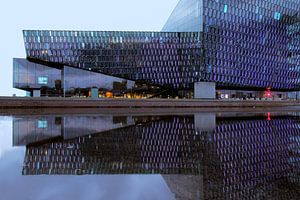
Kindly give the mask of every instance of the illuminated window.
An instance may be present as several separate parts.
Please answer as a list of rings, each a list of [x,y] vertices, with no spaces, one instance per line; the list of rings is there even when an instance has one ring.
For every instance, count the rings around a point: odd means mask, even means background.
[[[228,7],[228,5],[226,3],[224,6],[224,13],[227,13]]]
[[[38,84],[48,84],[48,77],[38,77]]]
[[[257,5],[256,9],[255,13],[256,12],[257,15],[259,12],[259,7]]]
[[[38,128],[47,128],[48,124],[46,120],[38,120]]]
[[[277,12],[275,12],[274,17],[276,20],[280,20],[281,16],[281,13]]]
[[[212,65],[208,65],[207,70],[208,73],[211,73],[212,71]]]

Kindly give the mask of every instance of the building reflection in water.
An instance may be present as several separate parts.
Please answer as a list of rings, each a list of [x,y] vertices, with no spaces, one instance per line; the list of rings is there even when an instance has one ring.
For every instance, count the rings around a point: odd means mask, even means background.
[[[299,117],[295,114],[291,115],[269,116],[271,114],[246,116],[237,116],[226,114],[201,113],[193,115],[153,116],[47,116],[28,117],[16,116],[13,122],[14,145],[26,145],[26,152],[22,175],[53,174],[57,175],[112,174],[161,174],[170,189],[175,195],[177,199],[240,199],[244,198],[257,199],[297,199],[300,194],[300,163],[300,134]]]

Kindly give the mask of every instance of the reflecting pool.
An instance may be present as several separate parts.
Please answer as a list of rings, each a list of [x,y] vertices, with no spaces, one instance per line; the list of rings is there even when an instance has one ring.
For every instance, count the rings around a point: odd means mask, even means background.
[[[300,113],[296,112],[246,112],[206,112],[186,113],[145,114],[136,113],[120,114],[32,114],[20,113],[0,117],[0,191],[3,199],[164,199],[300,199]]]

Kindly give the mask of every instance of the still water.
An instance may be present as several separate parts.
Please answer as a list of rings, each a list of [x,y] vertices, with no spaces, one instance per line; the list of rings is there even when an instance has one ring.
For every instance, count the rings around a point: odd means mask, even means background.
[[[184,114],[132,114],[128,115],[96,114],[15,114],[0,117],[0,199],[40,199],[44,200],[53,199],[125,199],[134,200],[147,199],[151,200],[188,199],[300,199],[300,113],[293,112],[285,113],[216,113],[203,112]]]

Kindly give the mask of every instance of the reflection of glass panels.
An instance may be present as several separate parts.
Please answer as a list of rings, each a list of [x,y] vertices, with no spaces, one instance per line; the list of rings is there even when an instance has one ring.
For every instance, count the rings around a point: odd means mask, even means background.
[[[110,116],[66,116],[68,117],[64,117],[64,137],[65,139],[76,138],[76,137],[85,135],[98,133],[115,129],[122,128],[128,126],[134,125],[135,123],[132,118],[132,117],[127,116],[123,117],[125,119],[124,120],[120,122],[115,121],[116,117]]]
[[[139,150],[138,156],[158,156],[146,159],[143,161],[156,162],[160,161],[164,163],[164,167],[175,167],[173,162],[184,162],[178,158],[185,158],[187,168],[192,167],[197,168],[196,164],[202,156],[206,154],[211,162],[223,162],[222,169],[226,178],[230,177],[232,167],[239,166],[244,170],[252,165],[257,165],[254,163],[242,162],[242,158],[257,159],[258,163],[263,160],[267,161],[270,153],[276,158],[280,159],[284,165],[288,165],[289,160],[285,155],[297,153],[297,148],[299,148],[299,140],[294,138],[299,138],[299,127],[296,119],[292,117],[274,117],[270,120],[260,117],[252,119],[245,117],[240,117],[236,119],[217,118],[217,125],[211,131],[201,130],[202,123],[195,124],[198,120],[194,120],[194,116],[178,116],[156,117],[152,121],[150,117],[136,117],[134,126],[129,126],[128,118],[124,117],[115,118],[94,116],[94,121],[92,116],[76,116],[64,119],[70,122],[64,123],[64,130],[72,132],[78,129],[78,124],[82,125],[80,132],[87,130],[104,131],[100,134],[96,134],[89,136],[81,136],[72,140],[67,140],[66,143],[75,143],[80,142],[76,146],[82,150],[80,155],[95,157],[91,160],[104,159],[92,153],[97,150],[101,154],[113,160],[118,158],[118,153],[122,152],[123,155],[130,156],[130,152]],[[275,169],[280,169],[281,165],[273,165],[276,160],[270,159],[269,161]],[[123,144],[122,149],[114,149],[114,147]],[[104,124],[110,121],[110,125],[107,126],[110,128],[104,128]],[[51,145],[52,147],[51,143],[41,145],[41,147]],[[57,145],[58,148],[64,148],[65,145]],[[132,159],[138,162],[142,161],[138,158]],[[122,144],[123,140],[129,143]],[[195,173],[192,171],[187,171],[187,173]],[[264,147],[269,147],[267,152]],[[64,143],[64,141],[58,141],[58,143]],[[202,152],[203,148],[208,151]],[[153,165],[154,169],[159,166]],[[169,162],[167,158],[171,155]],[[108,154],[103,154],[106,152],[111,152]],[[183,170],[186,166],[182,165]],[[282,130],[286,130],[283,134]]]
[[[122,83],[126,84],[126,88],[131,90],[134,85],[134,81],[132,81],[120,78],[110,76],[99,73],[92,72],[84,70],[74,68],[65,66],[64,69],[64,86],[66,91],[73,88],[90,88],[94,87],[107,89],[108,90],[112,90],[114,85],[114,83]]]
[[[22,145],[26,145],[30,143],[41,141],[48,139],[57,137],[61,136],[61,119],[59,118],[51,117],[47,116],[27,117],[23,116],[25,117],[17,117],[13,119],[13,144],[17,146]]]
[[[300,182],[300,134],[299,117],[295,115],[282,115],[270,117],[266,115],[252,114],[250,118],[249,114],[218,114],[214,125],[207,129],[205,117],[209,121],[215,118],[214,113],[198,113],[193,115],[143,116],[135,116],[83,115],[69,115],[60,117],[48,116],[25,116],[15,117],[13,125],[14,131],[14,142],[19,138],[27,144],[23,170],[23,175],[36,174],[126,174],[161,173],[167,184],[174,193],[180,192],[178,187],[189,188],[199,192],[204,199],[232,199],[229,197],[238,197],[236,199],[247,199],[243,197],[255,197],[263,192],[274,192],[278,189],[282,189],[286,185],[291,188],[299,186]],[[70,137],[57,137],[52,140],[40,137],[34,144],[27,139],[36,137],[22,137],[22,133],[43,134],[38,132],[34,133],[28,130],[40,131],[37,127],[38,120],[48,121],[48,126],[54,130],[69,131]],[[186,194],[190,193],[194,197],[199,197],[199,193],[194,193],[189,190]],[[24,122],[34,125],[30,127],[24,126]],[[95,134],[94,131],[102,131]],[[66,127],[61,128],[61,124]]]
[[[14,65],[13,74],[13,84],[15,88],[20,88],[24,89],[29,88],[41,88],[42,86],[46,86],[50,88],[55,88],[55,81],[57,80],[61,80],[61,70],[54,68],[35,63],[29,61],[25,59],[14,58],[13,61],[13,67]]]
[[[203,130],[204,123],[199,123],[199,117],[203,114],[196,114],[197,120],[192,116],[156,116],[156,118],[136,117],[135,125],[107,131],[97,134],[82,136],[66,140],[60,139],[27,146],[23,170],[23,174],[27,175],[38,174],[133,174],[151,173],[170,174],[163,176],[174,193],[178,188],[174,187],[177,181],[193,181],[188,182],[192,187],[193,183],[203,184],[202,193],[203,199],[240,199],[247,197],[255,197],[263,192],[275,192],[281,184],[296,187],[300,182],[300,161],[299,157],[300,147],[299,134],[300,136],[299,118],[290,116],[272,116],[271,120],[261,116],[255,117],[221,117],[216,119],[216,126],[212,129]],[[127,118],[119,117],[112,120],[116,124],[125,124]],[[78,122],[85,116],[73,118],[74,123]],[[200,186],[193,188],[199,192]]]
[[[46,139],[54,138],[60,136],[66,139],[75,138],[81,136],[103,132],[124,127],[133,125],[136,123],[132,117],[128,116],[121,117],[115,116],[100,116],[96,115],[94,116],[47,116],[29,117],[23,116],[19,117],[15,117],[13,121],[13,125],[14,145],[26,145],[37,142],[40,142]]]

